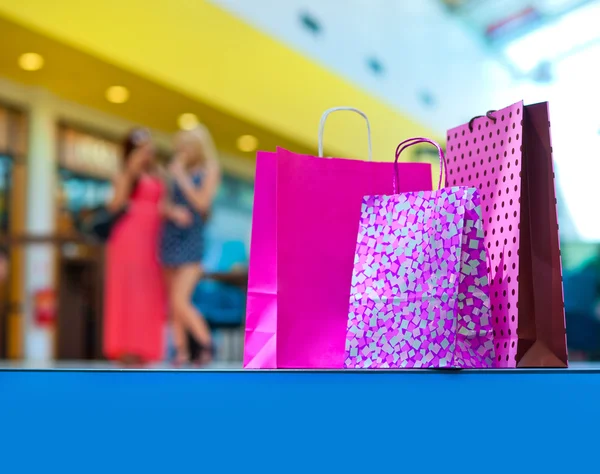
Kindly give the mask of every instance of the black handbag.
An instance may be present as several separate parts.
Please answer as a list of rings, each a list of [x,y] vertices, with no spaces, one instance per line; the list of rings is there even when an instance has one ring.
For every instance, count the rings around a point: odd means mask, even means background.
[[[114,212],[110,211],[104,206],[91,210],[81,217],[78,226],[80,232],[84,235],[92,238],[101,242],[105,242],[108,240],[113,229],[117,223],[127,212],[127,206],[118,211]]]

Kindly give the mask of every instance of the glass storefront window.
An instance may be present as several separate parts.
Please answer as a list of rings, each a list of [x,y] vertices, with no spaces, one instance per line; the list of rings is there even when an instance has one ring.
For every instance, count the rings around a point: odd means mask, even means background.
[[[111,184],[109,181],[101,180],[75,175],[67,171],[63,170],[61,176],[65,194],[65,201],[64,205],[69,211],[76,212],[96,208],[104,204],[111,190]]]
[[[9,199],[11,185],[12,159],[5,155],[0,155],[0,231],[4,234],[8,233],[9,229],[9,208],[10,204]]]
[[[251,228],[253,197],[254,190],[253,183],[230,175],[225,175],[214,203],[212,215],[207,225],[207,233],[206,237],[207,243],[205,264],[208,270],[226,271],[231,268],[223,268],[225,263],[229,263],[247,266],[247,259],[249,252],[249,241]],[[225,255],[225,253],[234,251],[234,248],[238,255]]]

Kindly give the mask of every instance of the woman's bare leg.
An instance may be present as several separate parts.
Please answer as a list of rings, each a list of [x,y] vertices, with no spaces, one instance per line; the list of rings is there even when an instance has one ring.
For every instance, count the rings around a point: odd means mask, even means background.
[[[198,264],[188,264],[177,268],[174,272],[172,282],[171,300],[174,312],[175,319],[178,319],[183,327],[187,329],[198,343],[204,347],[211,347],[212,341],[210,330],[204,318],[192,303],[192,294],[202,275],[202,267]]]
[[[189,352],[188,341],[186,335],[185,328],[180,318],[176,316],[176,312],[174,308],[174,301],[173,296],[175,291],[173,285],[175,273],[175,269],[165,269],[165,280],[166,280],[169,297],[169,312],[174,346],[176,351],[175,360],[176,364],[186,364],[189,360]]]

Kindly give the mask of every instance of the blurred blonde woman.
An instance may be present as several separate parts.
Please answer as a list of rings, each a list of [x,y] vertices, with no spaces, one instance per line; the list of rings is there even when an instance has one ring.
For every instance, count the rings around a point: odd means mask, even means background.
[[[220,173],[215,146],[208,130],[203,127],[199,127],[193,130],[180,132],[175,138],[175,154],[169,168],[170,176],[169,196],[170,204],[180,209],[185,208],[188,214],[188,219],[167,220],[164,225],[161,243],[161,261],[166,270],[170,305],[173,322],[173,336],[176,349],[176,364],[183,364],[189,361],[189,351],[186,332],[196,341],[200,348],[198,363],[205,364],[211,360],[213,350],[210,330],[205,320],[192,303],[192,293],[203,273],[202,263],[204,248],[204,234],[205,222],[220,182]]]

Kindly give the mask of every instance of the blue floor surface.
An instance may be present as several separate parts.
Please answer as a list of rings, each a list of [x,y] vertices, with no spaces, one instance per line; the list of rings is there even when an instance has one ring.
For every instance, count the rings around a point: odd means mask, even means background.
[[[113,473],[255,472],[259,473],[326,472],[332,473],[473,472],[531,473],[568,472],[598,472],[596,431],[600,425],[600,367],[578,366],[565,370],[348,372],[282,371],[245,372],[238,370],[171,371],[78,370],[74,369],[42,370],[0,369],[0,406],[2,410],[0,437],[1,472],[14,473],[44,472]]]

